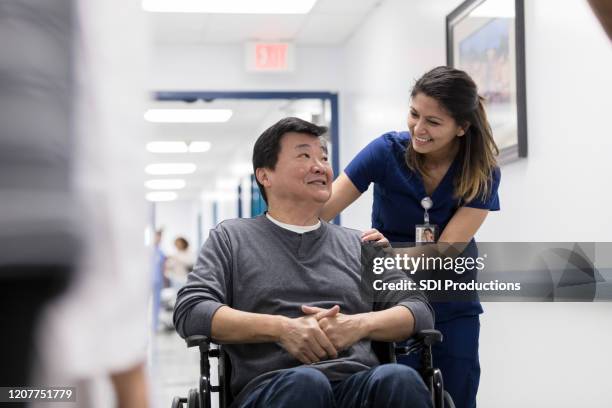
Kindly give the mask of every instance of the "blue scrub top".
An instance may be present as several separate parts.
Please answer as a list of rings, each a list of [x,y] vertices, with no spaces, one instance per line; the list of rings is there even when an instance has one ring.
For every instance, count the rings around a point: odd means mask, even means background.
[[[405,151],[410,142],[410,132],[389,132],[372,141],[353,159],[345,169],[345,173],[361,193],[367,190],[370,183],[374,183],[374,194],[372,214],[372,227],[377,229],[392,242],[415,242],[415,225],[424,223],[424,211],[420,203],[423,198],[427,196],[421,175],[409,169],[405,161]],[[431,196],[434,205],[429,211],[430,223],[438,225],[441,233],[457,210],[462,206],[498,211],[500,209],[498,191],[501,176],[499,168],[495,169],[488,198],[478,197],[468,203],[454,197],[454,179],[459,169],[461,159],[457,157]],[[439,302],[433,305],[436,311],[436,322],[445,321],[456,317],[483,313],[479,302]],[[467,250],[470,256],[477,256],[477,250],[474,241]]]

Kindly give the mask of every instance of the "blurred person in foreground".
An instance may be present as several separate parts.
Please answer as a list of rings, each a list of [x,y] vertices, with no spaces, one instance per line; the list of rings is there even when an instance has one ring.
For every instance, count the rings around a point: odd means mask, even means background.
[[[140,5],[115,1],[95,2],[60,0],[0,0],[0,41],[3,51],[0,55],[0,181],[0,265],[2,320],[2,386],[75,387],[76,402],[37,402],[30,406],[73,407],[119,407],[144,408],[148,403],[145,373],[148,279],[148,259],[142,240],[145,213],[141,178],[143,163],[139,160],[143,93],[140,80],[145,67],[141,59],[144,43]],[[62,296],[53,298],[70,281]],[[34,362],[34,349],[41,350]],[[122,41],[112,41],[111,36],[119,36]]]
[[[64,291],[74,269],[83,232],[79,225],[80,220],[71,175],[74,158],[73,147],[74,135],[70,127],[74,116],[71,99],[74,89],[74,82],[70,69],[72,61],[71,14],[70,2],[30,2],[1,0],[0,6],[0,129],[0,387],[25,387],[33,384],[32,368],[35,358],[35,329],[42,311],[48,302]],[[25,406],[25,402],[12,402],[11,407]]]
[[[599,20],[602,26],[610,39],[612,41],[612,1],[608,0],[588,0],[588,1],[596,16]]]

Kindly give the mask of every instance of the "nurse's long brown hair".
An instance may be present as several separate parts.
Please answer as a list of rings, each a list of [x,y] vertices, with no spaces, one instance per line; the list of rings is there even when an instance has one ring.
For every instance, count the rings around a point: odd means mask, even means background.
[[[454,181],[454,190],[456,198],[469,202],[478,197],[486,198],[490,194],[493,172],[497,164],[496,157],[499,151],[493,137],[491,128],[488,122],[483,103],[484,99],[478,95],[477,86],[468,74],[460,70],[445,66],[439,66],[424,74],[415,84],[411,93],[411,99],[420,93],[435,99],[454,119],[460,125],[470,124],[464,136],[458,138],[459,142],[458,156],[461,160],[459,170]],[[424,155],[415,151],[410,143],[407,147],[405,157],[408,168],[426,175],[424,167]]]

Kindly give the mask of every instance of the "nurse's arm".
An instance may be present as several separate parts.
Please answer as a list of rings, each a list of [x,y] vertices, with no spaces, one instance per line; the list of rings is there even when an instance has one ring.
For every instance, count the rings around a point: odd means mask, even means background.
[[[333,182],[332,189],[332,194],[330,199],[325,204],[321,213],[320,218],[326,221],[329,221],[335,217],[358,198],[361,196],[361,192],[356,187],[346,174],[344,172]]]
[[[461,207],[450,220],[439,239],[438,242],[455,243],[469,243],[483,223],[489,213],[489,209],[482,209],[467,207]]]

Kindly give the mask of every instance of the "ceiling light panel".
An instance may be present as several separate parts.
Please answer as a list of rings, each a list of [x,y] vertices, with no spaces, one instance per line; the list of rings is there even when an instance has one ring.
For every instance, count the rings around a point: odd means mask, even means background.
[[[155,153],[185,153],[189,151],[187,143],[179,141],[156,141],[147,143],[146,148],[148,152]]]
[[[157,0],[142,0],[142,8],[146,11],[152,12],[179,13],[211,13],[234,14],[308,14],[317,0],[250,0]]]
[[[149,122],[156,123],[223,123],[228,121],[231,117],[233,113],[231,109],[148,109],[144,115],[144,119]]]
[[[195,141],[190,143],[188,148],[189,152],[194,153],[201,153],[209,151],[211,147],[211,143],[206,141]]]
[[[186,185],[186,181],[183,179],[153,179],[145,182],[145,187],[149,189],[156,190],[172,190],[183,189]]]

